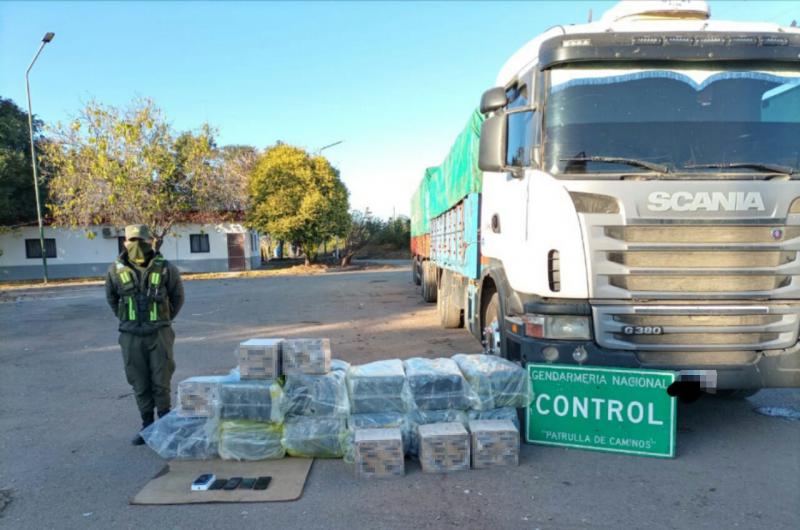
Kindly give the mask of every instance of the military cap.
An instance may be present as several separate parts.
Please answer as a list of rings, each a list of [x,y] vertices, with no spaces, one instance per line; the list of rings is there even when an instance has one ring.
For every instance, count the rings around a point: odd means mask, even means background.
[[[145,240],[153,239],[148,228],[146,225],[128,225],[125,229],[125,236],[126,240],[129,240],[137,238]]]

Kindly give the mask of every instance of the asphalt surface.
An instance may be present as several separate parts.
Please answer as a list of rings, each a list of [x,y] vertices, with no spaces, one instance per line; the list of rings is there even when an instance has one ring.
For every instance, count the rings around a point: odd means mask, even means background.
[[[106,305],[101,286],[81,286],[0,294],[0,528],[225,528],[250,526],[276,528],[642,528],[800,528],[800,421],[757,414],[756,407],[773,406],[800,412],[800,390],[768,390],[744,401],[727,401],[711,397],[678,408],[677,458],[666,460],[537,446],[523,446],[519,468],[463,472],[447,476],[422,474],[417,464],[408,460],[405,478],[373,481],[356,480],[350,467],[339,460],[315,460],[302,499],[287,503],[195,505],[155,507],[129,506],[129,500],[165,463],[147,448],[128,445],[139,421],[133,398],[123,375],[114,317]],[[252,336],[331,337],[335,356],[353,362],[418,355],[439,356],[478,351],[478,343],[464,330],[438,329],[435,306],[423,304],[406,268],[311,276],[193,281],[186,284],[187,304],[175,323],[177,371],[172,384],[191,375],[224,373],[235,365],[234,350],[239,341]]]

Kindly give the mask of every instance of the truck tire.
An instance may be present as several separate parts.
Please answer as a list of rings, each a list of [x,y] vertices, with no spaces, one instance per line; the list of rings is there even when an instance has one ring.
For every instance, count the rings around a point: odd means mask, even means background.
[[[450,278],[451,274],[447,271],[443,271],[437,295],[437,310],[439,315],[441,326],[447,329],[453,329],[462,327],[462,311],[454,301],[456,294],[455,290],[451,284]]]
[[[421,285],[422,297],[425,302],[432,303],[436,302],[437,298],[437,287],[436,266],[430,261],[427,260],[422,263]]]
[[[415,285],[419,286],[421,283],[420,271],[419,267],[419,263],[417,259],[413,258],[411,263],[412,275],[412,280]]]
[[[486,353],[505,357],[503,343],[504,325],[499,293],[493,292],[483,311],[482,324],[482,340]]]

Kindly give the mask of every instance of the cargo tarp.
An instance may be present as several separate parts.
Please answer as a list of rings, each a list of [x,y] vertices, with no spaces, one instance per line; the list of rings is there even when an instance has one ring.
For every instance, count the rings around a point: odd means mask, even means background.
[[[465,127],[457,137],[447,156],[441,165],[426,169],[425,175],[412,198],[411,213],[411,236],[418,236],[429,232],[429,220],[440,215],[471,193],[481,191],[482,175],[478,163],[481,124],[485,118],[476,108]]]

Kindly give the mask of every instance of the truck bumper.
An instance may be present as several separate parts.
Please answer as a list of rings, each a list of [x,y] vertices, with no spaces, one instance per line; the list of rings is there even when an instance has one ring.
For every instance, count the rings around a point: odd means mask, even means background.
[[[800,387],[800,344],[788,349],[774,352],[760,353],[752,363],[727,365],[723,364],[704,365],[666,364],[651,364],[641,362],[635,351],[606,349],[599,346],[592,341],[573,341],[538,339],[516,335],[506,328],[506,354],[510,360],[526,363],[542,363],[654,369],[676,371],[680,380],[698,380],[704,388],[733,389],[745,389],[775,387]],[[542,351],[549,346],[555,347],[560,353],[555,361],[546,360]],[[572,354],[577,350],[586,355],[585,360],[578,362]]]

